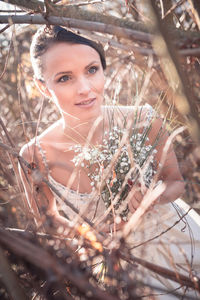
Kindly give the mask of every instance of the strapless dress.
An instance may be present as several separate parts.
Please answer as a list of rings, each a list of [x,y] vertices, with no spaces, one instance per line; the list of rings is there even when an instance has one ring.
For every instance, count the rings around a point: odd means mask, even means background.
[[[135,231],[134,228],[127,239],[127,244],[134,256],[147,260],[147,261],[180,273],[189,276],[192,274],[200,277],[200,216],[181,199],[178,199],[172,203],[169,203],[161,205],[157,205],[143,216],[142,221]],[[95,224],[104,214],[106,209],[103,200],[92,192],[89,194],[82,194],[67,187],[56,181],[48,172],[48,180],[56,189],[63,196],[78,209],[80,213],[85,215],[89,220]],[[164,278],[138,265],[138,274],[139,278],[148,284],[169,291],[173,291],[177,289],[177,292],[192,298],[200,299],[200,297],[195,291],[187,290],[180,288],[180,285]],[[59,210],[64,212],[67,218],[74,221],[78,218],[76,213],[70,208],[53,192]],[[176,299],[175,295],[171,295],[164,292],[155,291],[153,299],[170,300]],[[43,159],[45,166],[48,171],[48,166],[45,154],[38,140],[36,141]]]

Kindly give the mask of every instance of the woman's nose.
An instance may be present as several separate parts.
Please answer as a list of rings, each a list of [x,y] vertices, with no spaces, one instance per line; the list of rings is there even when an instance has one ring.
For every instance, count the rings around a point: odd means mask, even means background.
[[[87,94],[89,93],[91,89],[90,82],[88,79],[89,78],[84,77],[80,77],[82,78],[79,78],[78,82],[77,87],[78,94],[82,95]]]

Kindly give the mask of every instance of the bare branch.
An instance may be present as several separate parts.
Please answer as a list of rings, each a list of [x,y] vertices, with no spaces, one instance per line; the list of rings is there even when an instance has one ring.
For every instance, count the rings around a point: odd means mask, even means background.
[[[0,34],[7,30],[11,25],[7,25],[0,30]]]
[[[24,13],[24,10],[5,10],[1,9],[0,12],[9,13]]]
[[[70,202],[69,202],[67,198],[62,195],[62,193],[57,190],[43,175],[39,170],[38,168],[37,168],[33,170],[32,169],[31,165],[21,156],[16,152],[16,150],[6,145],[0,141],[0,147],[15,157],[19,159],[20,164],[24,164],[26,167],[34,172],[35,172],[35,176],[40,179],[40,181],[45,183],[60,199],[64,201],[65,204],[69,207],[78,215],[79,215],[82,220],[83,220],[93,228],[94,228],[94,226],[92,222],[86,217],[84,215],[80,214],[79,210]],[[103,233],[99,233],[102,235],[103,235]]]
[[[194,8],[195,8],[198,13],[198,14],[200,18],[200,2],[199,1],[191,0],[193,3]]]
[[[153,34],[154,32],[152,31],[150,26],[146,26],[144,23],[131,21],[128,19],[122,18],[106,15],[100,13],[94,12],[72,5],[57,5],[49,2],[48,9],[48,15],[52,17],[58,17],[73,19],[78,21],[79,20],[90,21],[96,23],[100,23],[115,26],[115,28],[121,27],[122,28],[130,29],[137,32],[142,34],[150,32]],[[28,0],[30,1],[22,0],[7,0],[8,3],[18,6],[23,9],[37,13],[45,14],[44,3],[40,1],[34,0]],[[177,38],[183,41],[191,41],[197,40],[199,43],[200,36],[200,32],[188,31],[188,32],[183,30],[177,29],[173,27],[168,28],[171,35],[178,43]],[[150,43],[151,39],[149,41],[146,37],[141,40],[138,36],[138,40]],[[55,24],[57,25],[59,24],[62,25],[66,25],[60,22]],[[37,24],[47,24],[42,22]],[[91,29],[85,28],[88,30],[94,30],[96,29]],[[106,34],[110,32],[105,31]]]
[[[46,271],[51,271],[60,278],[68,278],[72,282],[76,284],[76,286],[84,291],[87,289],[90,290],[91,288],[89,281],[80,274],[78,283],[75,275],[69,264],[60,264],[59,260],[58,260],[46,251],[40,247],[23,238],[16,235],[0,228],[0,243],[4,245],[14,253],[24,258],[33,264],[42,269]],[[192,279],[186,276],[179,273],[154,264],[142,259],[129,254],[126,254],[124,250],[123,253],[119,250],[119,256],[124,260],[133,263],[137,263],[159,275],[163,277],[179,283],[185,286],[199,291],[200,288],[198,278],[194,276]],[[107,296],[105,299],[115,300],[119,298],[113,298],[113,296],[105,294],[96,287],[96,291],[94,295],[98,297],[94,299],[104,299],[99,297]],[[76,275],[78,271],[76,268]]]
[[[67,5],[82,6],[95,4],[102,3],[106,0],[94,0],[92,1],[78,2],[77,4],[77,1],[71,2],[69,2],[71,3]]]
[[[180,0],[180,1],[172,5],[170,9],[168,10],[167,11],[164,15],[164,19],[168,14],[170,14],[179,6],[183,4],[186,0]]]
[[[196,9],[194,4],[198,1],[190,0],[189,1],[191,8],[191,10],[196,22],[198,28],[200,31],[200,5],[198,4],[196,4]]]
[[[200,49],[199,47],[197,48],[188,48],[179,50],[179,54],[183,56],[194,56],[199,57],[200,55]]]
[[[3,1],[5,0],[0,0],[2,2],[6,2],[6,3],[15,5],[21,8],[22,9],[30,11],[31,9],[31,11],[36,10],[42,12],[44,9],[44,3],[40,1],[34,0],[26,1],[28,0],[9,0]]]
[[[54,16],[58,16],[68,18],[80,19],[89,21],[102,23],[115,25],[116,26],[123,27],[144,32],[148,32],[148,30],[145,25],[139,22],[133,22],[127,19],[123,19],[112,16],[107,16],[100,13],[94,12],[89,11],[73,5],[55,5],[51,3],[51,5],[49,2],[48,7],[48,11],[49,15]],[[33,0],[25,1],[27,0],[20,1],[22,0],[8,0],[7,2],[14,5],[18,6],[29,11],[32,11],[36,13],[45,13],[44,3],[40,1]]]
[[[68,263],[64,265],[58,260],[42,248],[32,243],[25,239],[20,238],[17,236],[0,228],[0,243],[4,245],[14,253],[17,254],[28,261],[35,265],[39,268],[46,271],[48,274],[51,270],[59,280],[64,278],[69,280],[84,293],[87,294],[90,290],[92,293],[92,298],[102,300],[102,299],[113,300],[119,300],[119,298],[111,295],[101,290],[98,286],[94,286],[88,281],[87,277],[82,274],[80,269],[73,270]],[[77,280],[77,273],[79,274],[78,281]]]
[[[6,55],[6,59],[4,67],[2,73],[0,75],[0,79],[1,81],[5,73],[7,66],[9,57],[12,44],[12,36],[10,42],[10,43],[7,56]],[[0,118],[0,125],[2,125],[2,121]]]
[[[124,28],[108,24],[104,24],[99,22],[80,20],[75,19],[51,16],[45,19],[42,15],[37,15],[31,16],[33,15],[16,16],[4,15],[0,17],[0,24],[5,24],[11,22],[15,24],[44,24],[61,25],[66,26],[70,28],[77,28],[105,33],[116,35],[116,36],[126,38],[143,42],[150,43],[152,38],[151,34],[126,28]]]
[[[12,23],[15,24],[46,24],[67,26],[69,28],[74,28],[87,30],[110,34],[114,35],[120,38],[124,38],[136,41],[137,42],[144,42],[149,44],[153,41],[153,36],[152,34],[140,31],[132,30],[128,28],[118,27],[118,26],[96,22],[59,17],[52,16],[48,17],[44,17],[43,15],[28,15],[18,16],[4,15],[0,17],[0,24]],[[174,35],[178,34],[180,39],[185,42],[188,38],[189,43],[193,43],[193,39],[195,40],[200,38],[199,33],[195,32],[191,33],[191,37],[189,32],[184,32],[184,34],[180,31],[174,31]],[[153,53],[152,49],[142,47],[128,46],[122,45],[119,49],[124,47],[128,50],[140,53],[145,56],[152,55]],[[183,56],[194,56],[199,57],[200,53],[199,48],[189,48],[185,49],[181,49],[179,53]],[[110,40],[109,44],[112,45],[115,41]],[[176,43],[178,43],[177,40],[176,38]],[[4,30],[8,28],[6,27]]]
[[[187,118],[187,122],[193,139],[200,141],[200,133],[198,129],[200,126],[200,122],[197,109],[196,108],[197,98],[194,93],[190,87],[190,83],[188,77],[184,73],[180,64],[178,54],[174,46],[170,35],[164,24],[162,23],[154,1],[153,0],[149,0],[149,8],[151,16],[152,21],[151,25],[155,32],[156,37],[152,44],[153,44],[155,51],[161,60],[162,67],[169,84],[172,88],[176,96],[175,100],[175,104],[179,113]]]
[[[131,259],[133,263],[137,262],[137,263],[154,272],[155,273],[160,275],[164,277],[179,283],[182,285],[192,288],[198,291],[200,291],[200,282],[198,277],[192,276],[195,278],[190,279],[190,278],[177,272],[172,271],[169,269],[154,264],[140,258],[136,257],[132,255],[127,256],[123,253],[120,253],[120,256],[125,260],[129,261],[130,263]]]

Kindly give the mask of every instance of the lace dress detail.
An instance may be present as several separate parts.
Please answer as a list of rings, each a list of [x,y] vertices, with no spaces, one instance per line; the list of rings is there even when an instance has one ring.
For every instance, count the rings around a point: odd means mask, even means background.
[[[43,163],[45,167],[48,177],[49,182],[53,185],[56,190],[71,203],[72,203],[75,208],[79,210],[80,214],[84,214],[87,218],[94,222],[105,212],[105,206],[102,200],[100,200],[100,197],[95,197],[95,192],[89,193],[80,193],[58,182],[51,176],[45,152],[41,146],[39,139],[36,139],[36,145],[38,148],[42,158]],[[62,199],[52,190],[51,190],[56,200],[59,211],[64,211],[66,217],[70,220],[74,220],[78,216],[71,208],[66,205]]]

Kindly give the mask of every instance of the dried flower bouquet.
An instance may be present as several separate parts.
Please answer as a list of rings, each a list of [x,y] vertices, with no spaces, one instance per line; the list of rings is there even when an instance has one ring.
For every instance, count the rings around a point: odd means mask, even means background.
[[[101,185],[101,196],[107,209],[113,202],[114,213],[126,221],[129,216],[129,207],[126,198],[133,185],[140,185],[144,184],[147,188],[150,185],[156,172],[156,163],[154,159],[157,150],[155,149],[162,131],[161,129],[153,145],[149,144],[149,140],[148,135],[151,129],[152,122],[156,116],[156,113],[151,106],[147,105],[145,106],[138,107],[134,114],[134,118],[131,122],[131,126],[128,125],[127,115],[123,115],[123,119],[122,126],[116,123],[114,116],[114,109],[110,119],[109,131],[105,131],[103,137],[102,144],[97,146],[83,146],[79,144],[72,146],[71,149],[76,153],[72,161],[73,161],[75,166],[81,165],[81,167],[88,169],[88,175],[91,180],[91,185],[94,189]],[[103,183],[102,183],[104,171],[111,163],[115,154],[117,153],[117,159],[116,159],[109,175]],[[117,199],[117,201],[115,201],[117,195],[121,195]],[[126,134],[127,138],[123,139]]]

